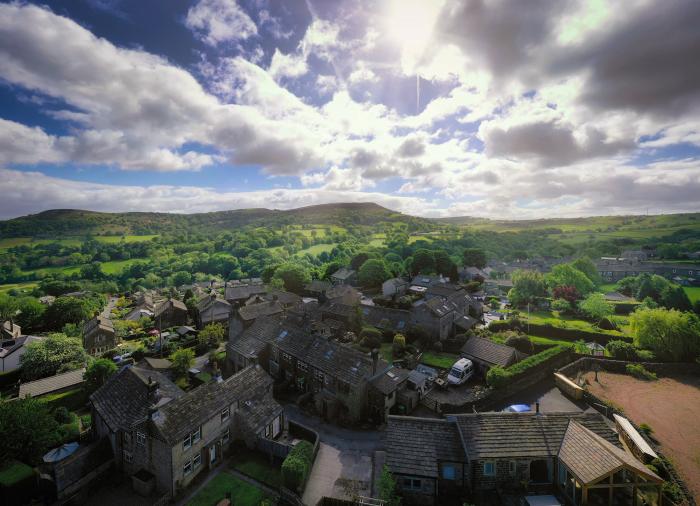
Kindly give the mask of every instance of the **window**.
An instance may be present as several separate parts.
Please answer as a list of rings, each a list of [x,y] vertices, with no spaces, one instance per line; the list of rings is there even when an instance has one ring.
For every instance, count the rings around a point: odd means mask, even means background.
[[[199,454],[194,457],[192,462],[193,464],[193,468],[196,469],[201,465],[201,454]]]
[[[191,439],[191,435],[188,434],[184,439],[183,442],[183,450],[186,450],[190,448],[192,443]]]
[[[456,478],[456,470],[454,466],[452,465],[443,465],[442,470],[442,478],[446,480],[455,480]]]
[[[291,357],[290,355],[286,353],[282,353],[282,358],[287,361],[291,361]]]
[[[495,476],[496,467],[494,462],[484,462],[483,472],[484,476]]]
[[[127,463],[131,463],[132,461],[132,453],[128,451],[124,450],[123,453],[123,457],[125,462]]]
[[[142,446],[145,445],[146,441],[146,434],[145,434],[141,432],[136,432],[136,442],[137,444]]]
[[[192,433],[192,444],[194,444],[201,440],[201,425],[196,431]]]
[[[324,378],[324,376],[323,372],[319,371],[316,371],[315,376],[319,381],[323,382]]]
[[[227,429],[224,433],[222,438],[222,442],[223,444],[227,444],[229,442],[230,436],[230,429]]]
[[[517,471],[517,463],[515,460],[511,460],[510,462],[509,460],[509,473],[511,476],[515,476]]]
[[[422,488],[422,484],[420,479],[410,478],[404,478],[402,481],[402,488],[405,490],[409,490],[420,491]]]
[[[192,472],[192,461],[188,461],[184,464],[183,469],[183,475],[187,476],[188,475]]]
[[[221,411],[221,422],[224,422],[229,419],[230,415],[230,407],[229,409],[228,407]]]
[[[308,364],[307,364],[303,362],[299,361],[297,364],[299,370],[302,371],[308,371]]]

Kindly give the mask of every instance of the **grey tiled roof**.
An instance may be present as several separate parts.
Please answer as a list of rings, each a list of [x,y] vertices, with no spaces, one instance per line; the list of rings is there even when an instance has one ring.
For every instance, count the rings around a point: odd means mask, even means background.
[[[456,306],[453,302],[446,301],[439,297],[435,297],[427,301],[425,305],[435,316],[442,317],[455,310]]]
[[[238,311],[240,317],[245,321],[249,321],[262,316],[268,316],[283,312],[283,305],[278,301],[266,301],[264,302],[256,303],[241,307]]]
[[[181,439],[186,434],[213,417],[219,415],[224,408],[237,401],[241,404],[248,400],[255,399],[261,400],[267,395],[271,395],[270,387],[273,381],[259,366],[252,366],[246,368],[222,382],[210,382],[199,387],[162,406],[153,420],[154,425],[166,441],[173,443]]]
[[[329,281],[323,280],[314,279],[304,287],[308,292],[324,293],[327,289],[331,287],[331,283]]]
[[[251,285],[229,286],[225,289],[225,298],[230,301],[244,300],[248,298],[252,295],[265,293],[267,289],[264,285],[260,284],[255,284]]]
[[[386,433],[386,463],[392,473],[437,478],[439,471],[438,461],[460,462],[466,461],[456,424],[442,419],[435,419],[395,416],[389,415]]]
[[[170,298],[158,304],[155,308],[154,313],[156,317],[161,314],[165,311],[171,306],[174,310],[178,310],[187,312],[187,307],[183,302],[176,299]]]
[[[331,277],[338,279],[344,280],[355,275],[355,271],[351,269],[344,267],[338,270],[331,275]]]
[[[185,393],[165,376],[157,371],[145,369],[134,366],[122,369],[109,378],[105,384],[90,396],[90,400],[96,410],[112,430],[127,429],[147,418],[149,408],[156,399],[149,396],[148,377],[159,384],[158,392],[161,402],[178,398]]]
[[[466,452],[470,459],[479,459],[521,457],[548,457],[557,455],[571,419],[576,420],[614,445],[620,446],[617,435],[605,422],[602,416],[596,413],[478,413],[476,414],[454,415],[464,443]]]
[[[352,315],[355,309],[353,306],[345,304],[332,302],[327,302],[319,308],[324,314],[328,314],[338,316],[343,318],[347,318]]]
[[[466,341],[461,350],[461,355],[494,365],[505,367],[517,361],[520,355],[514,348],[497,343],[488,339],[477,337],[472,337]]]
[[[401,368],[392,368],[375,377],[371,382],[374,387],[383,394],[387,395],[396,390],[407,380],[411,371]]]
[[[405,332],[411,319],[410,311],[400,309],[388,308],[377,306],[362,306],[363,319],[365,323],[383,329],[389,329],[401,332]]]
[[[254,322],[251,326],[244,330],[240,335],[230,338],[227,346],[227,350],[238,353],[251,358],[256,356],[266,347],[268,342],[275,338],[279,333],[279,320],[264,318]]]
[[[83,375],[86,369],[82,368],[77,370],[71,371],[64,373],[33,381],[20,384],[19,397],[24,398],[28,396],[36,397],[60,390],[80,385],[84,382]]]
[[[622,467],[627,468],[649,480],[661,483],[663,480],[630,454],[612,444],[574,420],[570,420],[558,454],[559,458],[579,479],[585,485],[591,484]]]

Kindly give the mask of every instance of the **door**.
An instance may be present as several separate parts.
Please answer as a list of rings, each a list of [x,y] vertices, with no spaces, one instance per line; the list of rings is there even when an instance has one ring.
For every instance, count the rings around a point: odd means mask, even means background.
[[[217,456],[216,443],[209,448],[210,464],[214,464],[216,462]]]

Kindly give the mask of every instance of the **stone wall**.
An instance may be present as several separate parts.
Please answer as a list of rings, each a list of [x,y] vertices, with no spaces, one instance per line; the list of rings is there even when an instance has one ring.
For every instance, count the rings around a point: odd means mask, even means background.
[[[602,370],[610,372],[623,374],[626,373],[626,365],[631,364],[643,365],[647,370],[661,375],[686,374],[700,374],[700,364],[694,362],[690,363],[656,362],[634,362],[610,359],[588,356],[580,356],[580,358],[560,368],[559,372],[573,379],[580,372],[585,372],[593,370],[594,363]]]

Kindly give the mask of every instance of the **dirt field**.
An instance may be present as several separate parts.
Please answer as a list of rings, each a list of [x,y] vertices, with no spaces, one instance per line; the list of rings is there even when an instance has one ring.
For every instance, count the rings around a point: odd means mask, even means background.
[[[653,435],[661,442],[664,455],[671,459],[697,500],[700,500],[700,378],[691,376],[680,376],[672,378],[661,378],[657,381],[647,382],[626,375],[598,372],[599,384],[593,380],[593,373],[588,373],[586,377],[590,384],[589,388],[592,393],[599,397],[610,401],[622,408],[627,416],[637,424],[646,423],[654,430]]]

